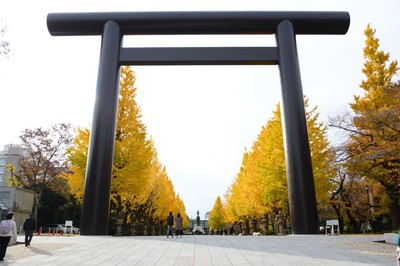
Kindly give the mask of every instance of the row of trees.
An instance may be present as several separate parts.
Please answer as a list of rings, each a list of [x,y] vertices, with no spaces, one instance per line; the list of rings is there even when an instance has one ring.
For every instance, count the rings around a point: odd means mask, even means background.
[[[154,225],[163,226],[170,210],[183,216],[183,225],[187,227],[188,221],[184,204],[179,195],[175,193],[173,185],[165,169],[158,160],[157,153],[152,140],[148,136],[145,126],[141,120],[141,112],[135,100],[136,92],[134,74],[130,67],[121,67],[120,95],[118,109],[113,169],[112,174],[111,197],[111,219],[115,222],[117,218],[122,218],[125,227],[129,228],[131,223],[145,223]],[[72,193],[82,200],[90,131],[86,129],[79,129],[73,144],[67,151],[71,165],[71,173],[65,176],[71,188]]]
[[[128,67],[122,67],[121,74],[119,105],[112,177],[111,200],[111,228],[118,219],[122,218],[126,234],[132,223],[152,225],[157,225],[159,229],[163,228],[168,212],[181,213],[184,227],[188,225],[188,220],[184,204],[179,195],[175,193],[173,185],[165,169],[158,160],[157,153],[152,141],[148,136],[145,125],[141,122],[141,113],[135,99],[136,93],[134,72]],[[45,223],[56,223],[69,219],[73,219],[75,224],[79,224],[83,194],[90,130],[86,128],[78,128],[75,138],[72,133],[73,129],[70,124],[57,124],[48,129],[38,128],[34,130],[26,129],[20,137],[23,145],[26,149],[26,155],[20,159],[18,170],[11,165],[7,166],[11,174],[10,183],[36,192],[35,212],[38,217],[39,226]]]
[[[241,169],[225,195],[225,205],[223,209],[224,215],[217,214],[214,208],[210,214],[210,226],[214,226],[214,215],[222,217],[230,223],[245,227],[235,229],[248,234],[250,230],[267,232],[275,229],[274,219],[279,210],[288,221],[289,215],[289,205],[282,128],[280,105],[277,103],[273,116],[261,130],[251,149],[244,152]],[[319,210],[325,210],[329,202],[329,192],[333,186],[330,181],[335,175],[334,168],[331,163],[334,159],[334,153],[327,139],[327,128],[321,123],[317,122],[318,114],[315,107],[310,109],[308,105],[308,99],[305,99],[307,120],[314,173],[316,195]]]
[[[366,39],[364,51],[365,62],[363,72],[367,78],[359,85],[366,93],[362,96],[355,96],[354,102],[350,104],[351,110],[330,119],[330,126],[346,133],[345,141],[333,147],[327,139],[327,127],[318,121],[318,113],[316,107],[310,109],[307,98],[305,100],[307,121],[319,218],[322,226],[326,219],[339,219],[342,231],[358,232],[371,223],[373,231],[396,229],[400,226],[399,215],[400,182],[399,178],[400,146],[400,84],[392,81],[399,69],[396,61],[389,62],[389,54],[379,50],[379,40],[375,36],[375,30],[368,25],[365,31]],[[214,229],[234,225],[237,232],[248,233],[252,230],[262,231],[266,233],[276,231],[275,221],[277,213],[281,212],[289,227],[289,207],[280,107],[278,103],[272,117],[262,129],[250,151],[245,150],[241,168],[226,194],[224,205],[218,197],[210,216],[210,224]]]

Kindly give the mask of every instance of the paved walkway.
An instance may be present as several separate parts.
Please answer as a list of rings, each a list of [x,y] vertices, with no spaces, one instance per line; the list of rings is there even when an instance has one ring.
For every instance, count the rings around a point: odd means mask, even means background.
[[[35,236],[29,248],[21,244],[8,248],[4,265],[64,265],[203,265],[336,265],[397,265],[395,259],[395,246],[390,244],[375,242],[383,239],[383,235],[354,236],[297,235],[281,236],[185,236],[181,238],[169,238],[159,236],[139,237],[85,236]],[[23,235],[17,241],[23,243]]]

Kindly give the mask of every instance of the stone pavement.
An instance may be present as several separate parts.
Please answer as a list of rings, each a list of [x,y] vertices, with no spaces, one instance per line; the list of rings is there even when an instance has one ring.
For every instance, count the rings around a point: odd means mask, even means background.
[[[319,265],[397,265],[395,258],[395,245],[377,242],[383,240],[383,235],[346,235],[336,236],[314,235],[264,236],[184,236],[180,238],[168,238],[164,236],[132,237],[92,236],[43,236],[34,236],[30,247],[26,247],[22,244],[9,247],[3,265],[61,265],[65,266],[70,265]],[[23,242],[24,236],[20,236],[17,242]]]

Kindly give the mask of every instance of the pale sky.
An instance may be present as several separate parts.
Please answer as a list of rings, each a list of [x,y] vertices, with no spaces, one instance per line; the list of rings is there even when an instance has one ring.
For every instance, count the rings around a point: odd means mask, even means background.
[[[52,37],[47,31],[46,18],[48,13],[57,12],[155,11],[349,11],[351,18],[350,29],[346,35],[303,35],[297,37],[297,41],[304,94],[308,96],[312,106],[317,105],[322,121],[342,110],[353,100],[353,96],[362,94],[359,84],[364,77],[361,71],[363,64],[364,30],[369,22],[375,28],[383,51],[391,53],[391,60],[399,60],[400,34],[399,0],[350,0],[344,1],[322,0],[239,1],[235,0],[203,1],[137,1],[115,0],[111,1],[43,0],[34,1],[23,0],[19,1],[3,1],[0,10],[0,21],[9,27],[4,38],[11,42],[12,52],[8,59],[0,58],[0,103],[1,113],[0,146],[11,143],[19,143],[18,137],[25,128],[47,127],[51,124],[64,123],[87,127],[91,124],[96,85],[100,46],[100,36],[84,37]],[[142,110],[143,119],[158,151],[160,161],[165,166],[175,188],[185,203],[188,215],[194,218],[198,209],[201,217],[212,208],[217,196],[223,196],[240,168],[244,149],[249,149],[263,126],[271,116],[276,104],[280,99],[280,78],[277,66],[189,66],[149,67],[133,67],[137,78],[137,100]],[[125,47],[158,46],[275,46],[275,36],[136,36],[123,39]]]

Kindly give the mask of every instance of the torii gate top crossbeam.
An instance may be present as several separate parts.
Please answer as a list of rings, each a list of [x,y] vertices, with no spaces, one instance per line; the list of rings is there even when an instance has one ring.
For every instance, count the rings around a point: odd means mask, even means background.
[[[278,24],[284,20],[289,20],[293,25],[295,34],[345,34],[349,28],[350,20],[350,16],[348,12],[322,12],[256,11],[211,11],[205,12],[189,11],[187,12],[117,12],[83,13],[52,13],[48,14],[47,21],[48,28],[51,35],[56,36],[91,35],[100,35],[103,33],[104,25],[107,21],[115,21],[120,27],[123,35],[170,35],[193,34],[275,34],[277,29]]]

